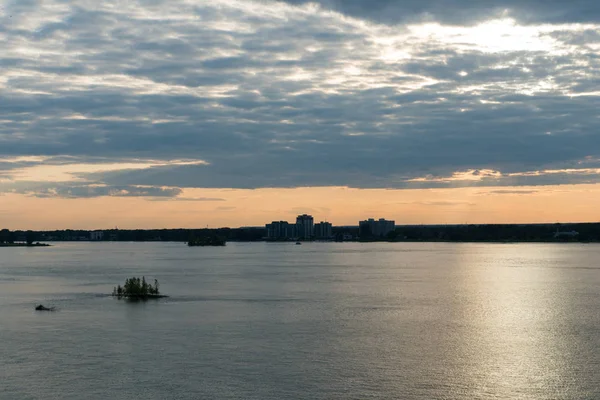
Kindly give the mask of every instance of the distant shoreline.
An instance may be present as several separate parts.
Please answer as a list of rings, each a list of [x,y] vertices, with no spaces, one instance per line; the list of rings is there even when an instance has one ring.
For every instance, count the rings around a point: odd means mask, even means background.
[[[339,242],[438,242],[461,243],[600,243],[600,223],[590,223],[513,224],[474,224],[452,225],[398,225],[383,236],[372,236],[369,230],[361,230],[360,226],[333,226],[328,238],[320,237],[316,240],[331,240]],[[55,242],[178,242],[182,244],[193,243],[195,237],[202,245],[207,238],[218,238],[225,242],[256,242],[286,240],[295,242],[298,238],[293,235],[284,235],[280,238],[269,237],[269,231],[264,227],[247,227],[249,228],[153,229],[118,229],[94,230],[16,231],[0,230],[0,242],[7,243],[11,241],[15,243],[38,242],[50,243]]]
[[[52,246],[50,244],[42,243],[34,243],[30,244],[24,243],[0,243],[0,247],[48,247]]]
[[[600,241],[566,240],[479,240],[475,239],[469,240],[437,240],[433,239],[429,240],[408,239],[402,240],[387,240],[300,240],[299,242],[307,244],[310,243],[406,243],[501,243],[509,244],[512,243],[549,243],[596,244],[600,244]],[[138,243],[156,244],[157,243],[182,243],[177,240],[82,240],[49,240],[50,243]],[[295,244],[297,240],[231,240],[227,243],[258,243],[281,244]],[[26,246],[28,245],[20,245],[16,246],[0,244],[0,247],[36,247],[36,245]],[[39,246],[53,246],[50,244],[40,244]],[[203,246],[206,247],[220,247],[218,246]]]

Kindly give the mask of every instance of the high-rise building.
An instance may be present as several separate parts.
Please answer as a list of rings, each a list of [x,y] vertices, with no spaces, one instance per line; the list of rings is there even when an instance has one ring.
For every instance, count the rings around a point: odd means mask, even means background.
[[[311,239],[314,235],[314,218],[310,215],[304,214],[298,216],[296,220],[297,233],[299,238],[304,239]]]
[[[316,239],[329,239],[333,237],[332,230],[332,224],[328,222],[321,222],[314,225],[314,235]]]
[[[378,220],[370,219],[359,222],[359,233],[360,237],[364,238],[371,237],[385,237],[389,233],[395,230],[395,221],[390,221],[382,218]]]
[[[297,236],[296,225],[288,223],[287,221],[274,221],[270,224],[266,224],[267,235],[267,239],[276,240],[282,240],[294,238]]]

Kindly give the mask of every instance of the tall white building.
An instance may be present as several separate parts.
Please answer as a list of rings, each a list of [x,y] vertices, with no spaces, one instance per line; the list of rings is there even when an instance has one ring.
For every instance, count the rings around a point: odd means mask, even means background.
[[[304,214],[298,216],[296,220],[296,225],[298,237],[302,239],[311,239],[314,235],[314,218],[310,215]]]
[[[285,221],[274,221],[270,224],[266,225],[267,234],[267,238],[273,240],[289,239],[297,237],[296,229],[296,225],[289,223]]]
[[[332,224],[328,222],[321,222],[314,225],[314,235],[316,239],[329,239],[333,237],[332,230]]]

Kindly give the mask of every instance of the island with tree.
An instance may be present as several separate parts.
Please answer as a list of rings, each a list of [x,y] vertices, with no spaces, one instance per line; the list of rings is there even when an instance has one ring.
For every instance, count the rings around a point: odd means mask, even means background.
[[[126,279],[124,286],[119,285],[113,289],[112,296],[122,299],[140,300],[164,298],[169,296],[160,294],[158,281],[154,279],[154,286],[150,283],[146,282],[144,275],[141,279],[138,277],[134,277]]]

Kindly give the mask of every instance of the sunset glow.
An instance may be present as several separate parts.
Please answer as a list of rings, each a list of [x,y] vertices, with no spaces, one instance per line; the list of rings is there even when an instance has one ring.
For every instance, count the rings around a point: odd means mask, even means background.
[[[560,9],[534,19],[530,9],[517,3],[491,9],[470,4],[469,11],[426,9],[393,6],[365,8],[353,3],[238,0],[102,3],[79,0],[66,3],[52,0],[33,5],[28,2],[5,1],[0,9],[1,43],[0,95],[5,106],[0,109],[0,215],[4,224],[13,228],[88,227],[255,226],[305,210],[336,224],[351,224],[370,216],[390,217],[401,223],[447,223],[595,221],[600,217],[594,206],[600,181],[600,148],[598,129],[600,23],[592,18],[559,18]]]

